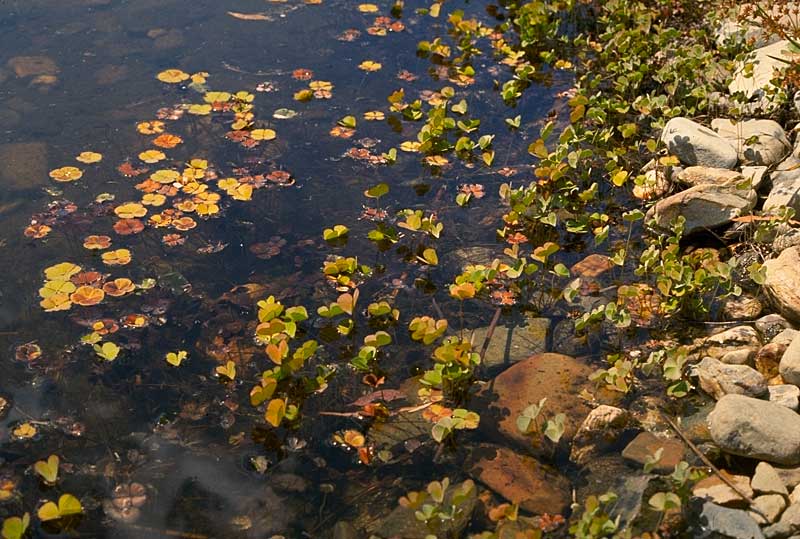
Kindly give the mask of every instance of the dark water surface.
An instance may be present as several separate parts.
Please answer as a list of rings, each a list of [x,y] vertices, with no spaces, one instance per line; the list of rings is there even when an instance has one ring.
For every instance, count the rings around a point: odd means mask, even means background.
[[[348,367],[366,330],[346,339],[326,340],[316,307],[337,297],[319,270],[328,254],[353,256],[384,271],[361,288],[362,304],[389,297],[403,313],[385,369],[392,388],[426,364],[429,352],[409,340],[405,328],[412,316],[431,314],[434,296],[455,326],[460,312],[445,290],[459,264],[450,254],[460,248],[481,246],[500,251],[494,231],[501,226],[497,190],[501,182],[530,180],[526,147],[569,80],[567,75],[546,76],[550,83],[529,90],[514,110],[504,106],[493,81],[508,78],[507,68],[494,63],[486,40],[476,64],[476,83],[462,88],[441,79],[435,63],[416,54],[417,41],[446,35],[447,20],[414,13],[425,4],[409,0],[400,18],[406,29],[380,37],[367,34],[376,16],[390,16],[388,2],[378,2],[378,13],[360,13],[356,2],[324,0],[319,6],[290,2],[184,0],[29,0],[0,2],[0,394],[14,405],[0,423],[0,479],[14,483],[12,499],[0,502],[0,517],[36,512],[41,503],[69,491],[81,500],[87,512],[64,536],[97,537],[207,537],[323,536],[339,518],[357,518],[365,506],[392,507],[400,494],[441,476],[464,477],[455,460],[434,469],[412,457],[384,467],[360,465],[354,454],[330,443],[333,432],[360,426],[354,419],[316,415],[321,411],[342,411],[368,390]],[[193,158],[207,159],[221,179],[246,166],[253,175],[288,170],[296,184],[255,190],[251,201],[222,200],[220,216],[198,222],[178,247],[165,246],[161,237],[176,231],[147,227],[141,234],[121,236],[112,231],[116,204],[142,199],[134,185],[148,176],[124,177],[116,168],[125,161],[152,169],[177,167]],[[339,369],[327,391],[308,399],[299,429],[272,429],[248,402],[248,392],[269,362],[252,340],[255,300],[273,294],[287,305],[304,304],[312,316],[304,326],[324,345],[317,362]],[[402,87],[409,97],[450,84],[482,122],[480,133],[496,133],[494,167],[456,165],[438,172],[421,164],[419,155],[401,152],[394,166],[376,166],[345,156],[347,149],[367,147],[376,155],[415,137],[419,123],[362,120],[364,111],[387,110],[387,95]],[[208,90],[253,92],[258,127],[275,129],[278,137],[249,150],[225,138],[232,117],[221,114],[166,120],[168,131],[184,139],[161,164],[144,165],[137,158],[155,136],[137,133],[136,123],[155,120],[159,108],[203,101],[203,94],[186,86],[160,83],[155,75],[166,68],[208,73]],[[365,236],[374,225],[361,217],[365,189],[384,181],[392,190],[380,203],[392,213],[403,208],[434,210],[445,225],[436,269],[405,263],[395,250],[380,252]],[[65,261],[135,281],[156,278],[156,287],[88,307],[45,313],[39,305],[44,268]],[[143,313],[150,323],[143,329],[121,328],[111,339],[123,348],[118,359],[109,364],[78,342],[95,320],[121,321],[131,313]],[[148,499],[132,524],[114,520],[103,507],[116,487],[134,481],[145,485]],[[134,260],[124,267],[104,267],[98,254],[81,246],[88,234],[110,235],[115,248],[129,248]],[[333,83],[332,98],[299,103],[291,96],[309,84],[291,77],[297,67],[312,70],[314,79]],[[30,469],[33,463],[54,453],[62,457],[60,480],[55,487],[44,486]],[[454,203],[459,184],[483,183],[487,195],[465,210]],[[333,247],[322,241],[322,229],[338,223],[351,227],[348,245]],[[52,220],[52,232],[40,240],[22,235],[33,215]],[[57,183],[48,178],[49,170],[70,165],[85,171],[77,182]],[[358,118],[357,133],[349,140],[328,133],[346,114]],[[238,365],[237,381],[223,385],[213,374],[215,366],[230,359]],[[468,326],[486,325],[495,310],[489,305],[465,313]],[[454,3],[491,25],[488,1]],[[44,353],[32,362],[15,358],[17,346],[35,341]],[[185,349],[190,358],[177,369],[165,363],[165,353]],[[11,432],[26,420],[39,431],[33,438],[20,439]],[[102,162],[85,165],[74,160],[83,150],[102,153]],[[512,134],[502,119],[522,114],[522,130]],[[239,20],[226,12],[260,13],[268,20]],[[286,107],[299,112],[292,119],[273,119],[274,110]],[[33,520],[33,537],[59,533]],[[370,73],[357,68],[365,60],[379,61],[383,69]],[[353,42],[337,39],[348,28],[361,32]],[[420,77],[413,82],[396,78],[401,69]],[[510,179],[496,172],[506,165],[517,169]],[[100,193],[114,194],[114,202],[93,202]],[[229,290],[250,283],[253,296]]]

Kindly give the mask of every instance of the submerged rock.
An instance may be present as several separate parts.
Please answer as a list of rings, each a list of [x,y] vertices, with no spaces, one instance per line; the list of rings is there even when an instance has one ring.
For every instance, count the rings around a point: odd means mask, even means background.
[[[59,69],[55,62],[52,58],[45,56],[18,56],[8,60],[8,65],[14,72],[18,78],[23,78],[31,76],[44,75],[48,75],[53,76],[59,73]]]
[[[547,318],[528,318],[523,325],[509,327],[499,325],[495,327],[493,335],[483,359],[483,365],[489,368],[511,364],[536,354],[546,352],[548,335],[551,321]],[[479,350],[482,345],[488,332],[488,327],[473,329],[473,343]]]
[[[699,363],[693,367],[693,374],[697,376],[700,387],[707,393],[718,400],[725,395],[732,394],[746,395],[752,397],[762,397],[768,393],[767,385],[763,375],[756,370],[746,365],[729,365],[710,357],[706,357]]]
[[[780,162],[793,148],[780,124],[772,120],[755,119],[739,121],[724,119],[714,119],[711,124],[712,128],[730,143],[737,151],[738,157],[741,162],[758,166],[767,166]]]
[[[768,260],[764,263],[766,274],[764,288],[781,315],[791,320],[800,321],[800,270],[800,245],[784,250],[778,257]]]
[[[640,466],[644,466],[660,449],[662,452],[660,458],[653,468],[656,473],[671,473],[675,467],[683,458],[685,451],[683,443],[677,439],[671,438],[662,438],[648,431],[641,433],[632,441],[626,446],[622,453],[623,458]]]
[[[732,169],[736,164],[738,159],[736,150],[728,141],[712,130],[684,117],[677,117],[670,120],[665,126],[661,134],[661,142],[666,145],[670,153],[678,157],[682,164],[689,166],[697,165],[728,169]]]
[[[579,428],[573,442],[570,454],[570,460],[577,465],[584,465],[595,452],[601,451],[615,443],[631,421],[631,415],[625,410],[613,406],[601,405],[590,412]]]
[[[672,223],[681,215],[686,219],[684,233],[689,234],[701,230],[715,228],[729,224],[732,219],[748,212],[755,206],[757,199],[756,191],[749,189],[738,189],[734,186],[702,184],[662,199],[647,211],[646,221],[654,220],[657,227],[661,229],[669,229]]]
[[[535,355],[516,363],[495,377],[490,390],[483,393],[480,398],[488,400],[488,410],[481,412],[481,425],[495,425],[501,434],[525,447],[531,448],[531,439],[517,429],[516,421],[526,407],[538,403],[542,398],[546,398],[545,413],[550,416],[559,413],[566,413],[565,430],[561,440],[568,442],[573,438],[579,426],[591,410],[587,405],[575,396],[584,388],[595,387],[589,378],[593,371],[590,367],[579,360],[569,356],[551,353]]]
[[[518,504],[521,509],[536,514],[561,514],[567,510],[571,501],[571,487],[569,481],[556,471],[542,464],[533,457],[521,455],[508,448],[492,446],[480,446],[475,453],[476,461],[470,465],[469,473],[492,490],[510,502]]]
[[[722,397],[708,417],[709,430],[714,441],[722,450],[732,454],[758,459],[780,464],[794,465],[800,463],[800,415],[781,405],[741,395],[730,394]]]
[[[738,297],[729,297],[724,300],[722,307],[723,313],[728,320],[750,320],[756,318],[761,314],[763,307],[758,298],[748,295],[742,295]]]
[[[47,147],[44,143],[36,142],[24,142],[22,143],[12,143],[0,145],[0,187],[17,190],[34,189],[49,184],[47,152]]]
[[[716,475],[712,475],[696,483],[693,488],[692,492],[695,497],[707,499],[717,504],[730,507],[747,508],[748,502],[726,483]],[[723,471],[722,473],[744,494],[752,498],[753,491],[750,485],[750,478],[742,475],[732,475]]]

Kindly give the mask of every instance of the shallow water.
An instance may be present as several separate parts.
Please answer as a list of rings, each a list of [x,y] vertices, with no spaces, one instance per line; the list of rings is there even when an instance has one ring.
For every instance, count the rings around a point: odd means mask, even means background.
[[[493,63],[486,43],[474,85],[456,89],[482,121],[481,132],[496,134],[494,167],[456,165],[441,172],[402,152],[394,166],[373,166],[344,155],[351,147],[369,147],[377,155],[414,135],[416,124],[362,120],[364,111],[386,110],[386,97],[401,86],[409,96],[446,85],[430,60],[416,55],[416,42],[446,35],[446,20],[415,13],[424,3],[407,2],[400,20],[406,28],[383,37],[366,33],[376,16],[389,16],[389,5],[381,3],[379,13],[360,13],[355,2],[323,0],[322,4],[153,0],[65,0],[61,2],[26,0],[0,5],[0,144],[0,275],[0,395],[14,404],[0,424],[0,474],[18,485],[11,500],[0,502],[0,516],[34,513],[41,501],[68,492],[80,497],[87,513],[72,526],[80,537],[220,537],[319,536],[340,518],[355,518],[368,499],[391,508],[399,495],[433,478],[462,475],[455,458],[434,469],[410,455],[387,467],[364,467],[353,454],[331,444],[332,432],[359,426],[353,419],[315,415],[321,411],[343,411],[367,390],[345,365],[359,345],[356,338],[325,341],[320,362],[340,368],[327,391],[309,399],[303,412],[308,419],[297,430],[271,429],[246,397],[265,362],[264,351],[253,344],[254,300],[274,294],[288,305],[305,304],[313,316],[306,324],[311,337],[325,324],[313,314],[319,304],[336,299],[319,270],[328,254],[354,255],[384,271],[361,288],[362,298],[392,297],[403,314],[385,370],[393,388],[427,361],[426,351],[411,342],[403,329],[412,315],[433,314],[432,299],[455,321],[461,314],[444,287],[459,269],[446,255],[465,245],[503,249],[494,239],[501,213],[496,189],[502,182],[530,180],[527,146],[570,81],[569,74],[549,73],[510,110],[492,87],[504,68]],[[296,179],[294,185],[256,190],[250,202],[226,201],[220,215],[185,233],[186,243],[172,248],[161,243],[166,232],[149,226],[141,234],[121,236],[112,231],[114,205],[142,197],[133,187],[141,178],[125,178],[116,167],[125,160],[152,170],[196,158],[207,159],[223,178],[242,166],[257,174],[285,169]],[[144,165],[136,159],[154,137],[137,133],[136,123],[154,120],[157,109],[183,103],[202,103],[202,94],[184,85],[161,84],[154,76],[168,67],[208,73],[208,90],[253,92],[257,123],[277,131],[277,138],[248,150],[225,138],[230,117],[188,115],[167,123],[169,131],[185,139],[162,164]],[[137,282],[155,277],[157,287],[93,306],[45,314],[39,304],[44,269],[63,260],[107,272],[96,253],[81,246],[88,234],[109,234],[115,248],[129,248],[134,261],[108,272]],[[382,181],[392,188],[381,204],[392,211],[408,208],[434,210],[445,225],[438,267],[431,269],[405,263],[395,250],[380,252],[365,238],[373,223],[360,219],[366,189]],[[121,329],[113,338],[124,350],[113,364],[100,360],[79,340],[94,319],[120,319],[131,313],[145,313],[150,324],[144,329]],[[102,507],[116,486],[133,480],[146,486],[148,499],[134,523],[114,521]],[[300,103],[291,97],[308,84],[291,76],[297,67],[313,70],[314,79],[333,82],[332,98]],[[41,240],[22,235],[32,218],[59,200],[76,204],[73,214],[51,209],[53,231]],[[61,477],[56,487],[43,486],[29,467],[54,452],[62,458]],[[465,210],[454,203],[459,184],[483,183],[487,195]],[[340,222],[351,227],[349,243],[332,247],[322,240],[322,230]],[[349,140],[328,135],[339,119],[351,114],[358,118],[357,133]],[[235,383],[222,384],[212,375],[220,359],[233,359],[239,369]],[[48,178],[48,170],[69,165],[85,170],[78,182],[56,183]],[[494,307],[471,308],[463,315],[469,328],[489,324]],[[43,356],[31,362],[15,360],[17,347],[31,341],[42,347]],[[461,2],[461,8],[489,23],[488,2]],[[176,369],[164,362],[165,353],[184,348],[191,358]],[[16,439],[10,431],[28,420],[39,430],[33,439]],[[73,158],[84,150],[102,153],[101,162],[83,166]],[[257,285],[257,298],[225,293],[248,282]],[[45,56],[31,75],[15,57]],[[251,246],[270,242],[279,253],[259,258]],[[378,60],[383,68],[373,74],[356,68],[364,60]],[[512,133],[502,119],[522,114],[522,130]],[[273,119],[273,111],[285,107],[299,112],[291,119]],[[338,39],[349,28],[361,33],[352,43]],[[257,20],[240,20],[228,11],[264,15]],[[57,532],[34,521],[33,536]],[[101,192],[115,195],[114,203],[93,203]],[[259,474],[253,458],[268,459],[267,471]],[[420,77],[413,82],[396,78],[401,69]],[[497,173],[503,166],[517,169],[510,178]]]

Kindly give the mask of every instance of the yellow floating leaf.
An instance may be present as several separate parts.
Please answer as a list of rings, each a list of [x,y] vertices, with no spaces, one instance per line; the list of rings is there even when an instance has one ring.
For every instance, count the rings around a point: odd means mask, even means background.
[[[147,209],[141,204],[133,202],[128,202],[119,206],[114,209],[115,214],[122,219],[129,219],[141,217],[147,214]]]
[[[217,180],[217,187],[222,190],[226,191],[237,188],[241,184],[238,180],[234,178],[225,178]]]
[[[57,311],[68,310],[71,308],[72,304],[67,294],[54,294],[40,301],[40,306],[47,312],[53,312]]]
[[[33,437],[37,434],[37,430],[35,426],[27,422],[25,422],[20,424],[12,430],[12,434],[15,438],[22,439],[28,439]]]
[[[60,459],[57,455],[50,455],[46,461],[37,461],[34,465],[34,471],[44,479],[48,483],[52,484],[56,482],[58,475]]]
[[[236,200],[243,201],[247,201],[252,200],[253,186],[249,184],[243,184],[235,187],[226,191],[229,196]]]
[[[377,121],[385,119],[385,114],[381,111],[366,111],[363,116],[365,120],[372,121]]]
[[[119,346],[112,342],[106,342],[101,344],[95,344],[93,348],[95,352],[99,357],[108,361],[114,361],[118,357],[120,350]]]
[[[231,94],[227,92],[222,92],[216,91],[214,92],[208,92],[204,94],[204,100],[208,103],[224,102],[228,102],[231,98]]]
[[[195,158],[190,160],[189,165],[190,168],[200,170],[206,170],[208,167],[208,161],[204,159]]]
[[[55,520],[74,515],[83,513],[83,508],[79,500],[70,494],[64,494],[59,498],[58,505],[51,501],[47,502],[40,507],[37,513],[40,520],[44,522]]]
[[[192,83],[200,85],[205,84],[206,81],[209,74],[208,72],[198,72],[191,75],[191,79]]]
[[[78,265],[70,262],[63,262],[49,267],[44,270],[45,277],[49,280],[67,280],[74,275],[80,272],[82,268]]]
[[[165,358],[168,363],[176,367],[180,365],[188,356],[188,352],[182,350],[177,352],[170,352],[166,354]]]
[[[418,152],[421,144],[415,141],[405,141],[400,144],[400,148],[402,151],[411,153]]]
[[[276,138],[276,132],[271,129],[256,129],[251,131],[250,135],[252,139],[257,140],[272,140]]]
[[[324,90],[331,91],[334,87],[332,83],[328,81],[317,80],[309,82],[309,88],[315,91],[320,90]]]
[[[124,265],[128,264],[131,260],[131,252],[127,249],[116,249],[118,250],[110,251],[106,252],[101,255],[102,260],[106,265],[110,265],[114,266],[119,265]]]
[[[88,164],[96,163],[102,160],[102,155],[99,153],[88,151],[84,151],[77,156],[75,160]]]
[[[43,287],[39,289],[39,295],[43,298],[48,298],[54,295],[61,294],[61,295],[73,293],[77,287],[71,281],[57,280],[51,280],[44,283]]]
[[[218,205],[213,203],[207,202],[198,203],[195,210],[198,215],[204,216],[208,216],[213,215],[219,213],[220,209]]]
[[[180,173],[174,170],[163,169],[155,172],[150,176],[150,179],[155,182],[162,184],[171,184],[176,183],[180,181],[181,177]]]
[[[164,132],[165,127],[165,123],[162,121],[147,121],[138,123],[136,127],[138,132],[145,135],[159,134]]]
[[[158,150],[147,150],[142,152],[138,155],[139,159],[144,162],[149,164],[153,164],[158,162],[166,158],[166,155],[162,152]]]
[[[444,166],[449,163],[448,159],[443,156],[439,155],[431,155],[433,156],[428,156],[424,159],[429,165],[434,166]]]
[[[366,441],[364,435],[358,431],[354,430],[345,430],[342,436],[344,443],[352,447],[357,448],[364,446]]]
[[[358,65],[359,69],[369,72],[374,72],[379,70],[383,67],[381,63],[370,60],[365,60]]]
[[[50,171],[49,176],[54,180],[60,182],[68,182],[75,181],[81,178],[83,174],[81,170],[75,167],[69,166],[58,168]]]
[[[193,104],[189,106],[187,111],[189,114],[196,115],[206,115],[210,114],[212,110],[212,106],[209,104]]]
[[[363,13],[373,13],[378,12],[378,6],[374,4],[370,3],[363,3],[359,5],[358,6],[358,11],[362,12]]]
[[[286,401],[282,399],[272,399],[268,405],[265,414],[265,418],[268,423],[274,427],[278,427],[284,418],[286,410]]]
[[[168,69],[159,73],[156,77],[159,81],[167,83],[174,84],[182,82],[190,78],[189,74],[179,69]]]
[[[141,203],[144,205],[153,206],[163,206],[166,201],[166,196],[162,194],[158,193],[148,193],[143,196]]]
[[[215,371],[218,376],[224,376],[230,380],[234,380],[236,376],[236,366],[234,362],[229,360],[225,365],[221,365],[216,367]]]

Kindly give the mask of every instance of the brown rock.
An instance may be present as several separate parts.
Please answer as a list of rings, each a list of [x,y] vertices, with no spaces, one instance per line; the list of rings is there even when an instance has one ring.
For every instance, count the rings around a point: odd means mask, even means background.
[[[533,513],[561,514],[569,507],[571,486],[565,477],[529,456],[519,454],[508,448],[492,446],[481,446],[474,456],[477,460],[470,468],[470,474],[509,502],[518,504],[523,510]]]
[[[732,507],[746,508],[749,503],[745,500],[717,476],[712,475],[696,483],[693,489],[693,495],[697,497],[709,499],[717,504]],[[753,491],[750,485],[750,481],[747,476],[733,475],[723,472],[726,476],[738,489],[749,497],[753,497]]]
[[[8,63],[9,67],[13,70],[18,78],[22,78],[37,75],[56,75],[59,71],[57,65],[51,58],[44,56],[19,56],[11,59]]]
[[[561,440],[568,442],[573,438],[579,426],[592,409],[577,397],[582,389],[595,387],[588,379],[594,370],[579,360],[569,356],[552,353],[545,353],[532,356],[511,366],[496,377],[488,390],[482,393],[481,400],[487,401],[488,411],[481,412],[482,424],[497,425],[499,432],[509,438],[527,447],[531,447],[531,440],[517,429],[516,418],[529,406],[538,402],[543,398],[547,398],[544,410],[545,415],[549,416],[559,413],[566,413],[565,430]]]
[[[744,180],[743,175],[736,171],[726,169],[702,166],[691,166],[682,170],[677,176],[677,180],[681,183],[689,186],[693,186],[705,184],[733,184],[738,183]]]
[[[608,256],[597,254],[591,254],[571,267],[571,272],[575,275],[585,278],[595,278],[614,267],[614,264]]]
[[[12,143],[0,145],[0,187],[15,189],[29,189],[38,187],[49,183],[48,173],[47,150],[45,143],[35,142],[28,143]]]
[[[626,447],[622,453],[623,458],[643,466],[649,459],[653,458],[656,453],[659,449],[663,449],[660,460],[654,466],[653,471],[660,473],[671,473],[675,467],[683,458],[685,449],[683,443],[677,439],[669,438],[661,438],[650,432],[646,431],[641,433],[632,441]]]
[[[797,270],[800,265],[800,246],[796,246],[785,249],[777,258],[768,260],[763,264],[766,271],[766,277],[764,287],[780,314],[791,320],[800,321],[800,274]]]

